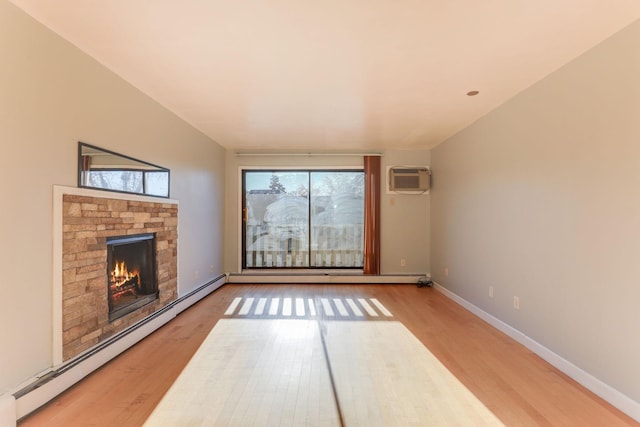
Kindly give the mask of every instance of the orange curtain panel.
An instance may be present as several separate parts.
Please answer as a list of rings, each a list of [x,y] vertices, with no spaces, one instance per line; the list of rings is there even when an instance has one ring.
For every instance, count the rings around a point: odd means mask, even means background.
[[[380,214],[381,158],[378,156],[364,156],[365,190],[365,212],[364,219],[365,223],[364,230],[364,274],[375,275],[380,275]]]

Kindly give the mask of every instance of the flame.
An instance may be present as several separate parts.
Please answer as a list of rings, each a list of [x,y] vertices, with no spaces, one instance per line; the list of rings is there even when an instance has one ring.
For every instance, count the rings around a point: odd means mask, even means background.
[[[139,276],[140,274],[138,269],[132,269],[130,272],[124,261],[116,260],[114,264],[114,267],[111,273],[110,281],[111,289],[114,298],[115,298],[127,292],[135,292],[135,286],[133,283],[139,283]],[[138,280],[132,283],[131,280],[136,277],[137,276]]]

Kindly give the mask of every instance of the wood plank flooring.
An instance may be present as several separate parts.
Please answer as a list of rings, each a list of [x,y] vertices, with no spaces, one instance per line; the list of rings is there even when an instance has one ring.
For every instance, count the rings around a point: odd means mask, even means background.
[[[635,426],[640,425],[583,388],[529,351],[465,310],[435,290],[405,285],[225,285],[162,328],[55,399],[43,408],[21,421],[19,426],[139,426],[144,423],[218,321],[224,319],[236,321],[243,316],[250,320],[261,305],[262,317],[268,315],[273,299],[281,298],[275,321],[295,319],[301,301],[306,313],[301,318],[308,319],[311,314],[309,299],[318,302],[314,306],[317,313],[326,314],[323,299],[327,300],[336,317],[341,314],[335,299],[342,301],[342,306],[354,319],[345,323],[358,327],[357,315],[348,300],[360,307],[363,316],[371,316],[359,300],[365,300],[380,319],[387,319],[371,300],[378,300],[393,316],[392,320],[378,320],[379,325],[399,322],[407,328],[450,373],[506,426]],[[289,315],[283,315],[283,301],[288,298]],[[240,299],[234,311],[225,314],[236,298]]]
[[[146,422],[144,427],[205,426],[265,426],[288,425],[340,426],[340,420],[333,396],[331,383],[325,360],[317,322],[311,320],[293,319],[221,319],[214,328],[196,354]]]
[[[327,321],[326,343],[328,354],[336,384],[336,392],[343,416],[344,425],[360,427],[405,426],[423,426],[446,427],[454,426],[495,427],[503,425],[465,386],[440,363],[436,357],[399,322],[357,322]]]

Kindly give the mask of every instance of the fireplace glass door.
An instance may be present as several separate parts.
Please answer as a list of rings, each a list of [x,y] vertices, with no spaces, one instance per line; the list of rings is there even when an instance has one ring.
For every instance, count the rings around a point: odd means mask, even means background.
[[[107,262],[109,321],[112,321],[129,313],[156,299],[158,295],[158,291],[156,275],[155,246],[155,234],[142,234],[137,235],[117,237],[107,239],[108,257]]]

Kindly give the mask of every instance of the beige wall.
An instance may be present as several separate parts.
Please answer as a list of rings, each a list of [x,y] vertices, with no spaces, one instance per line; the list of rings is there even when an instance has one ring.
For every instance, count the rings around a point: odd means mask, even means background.
[[[382,230],[381,269],[382,274],[395,273],[426,273],[428,269],[428,196],[396,195],[391,196],[383,192],[381,203],[381,226]],[[240,272],[240,203],[241,187],[240,172],[242,168],[293,168],[297,167],[312,168],[363,168],[363,156],[272,156],[236,156],[234,151],[228,150],[226,158],[226,176],[227,188],[226,197],[225,272]],[[428,165],[429,151],[392,151],[383,153],[381,163],[384,172],[387,165],[422,164]],[[400,258],[405,258],[408,265],[404,268],[400,268]]]
[[[592,375],[640,403],[640,341],[637,334],[640,329],[640,196],[640,41],[640,21],[596,47],[522,93],[432,151],[434,182],[431,196],[432,272],[437,282],[515,328]],[[513,309],[513,296],[520,296],[520,310]],[[489,298],[489,287],[494,286],[495,298]]]
[[[413,150],[399,151],[385,151],[382,160],[382,171],[385,176],[381,198],[381,272],[385,274],[425,274],[430,273],[429,238],[430,227],[429,212],[430,194],[410,194],[388,193],[387,188],[387,175],[388,167],[395,166],[429,166],[431,153],[426,150],[419,151]],[[401,259],[405,260],[406,265],[402,268]]]
[[[171,169],[171,197],[180,202],[179,241],[179,294],[184,294],[223,272],[222,240],[224,177],[224,150],[200,133],[5,1],[0,0],[0,178],[2,240],[0,251],[0,394],[11,390],[23,381],[52,366],[52,185],[76,186],[77,144],[80,140],[167,167]]]

